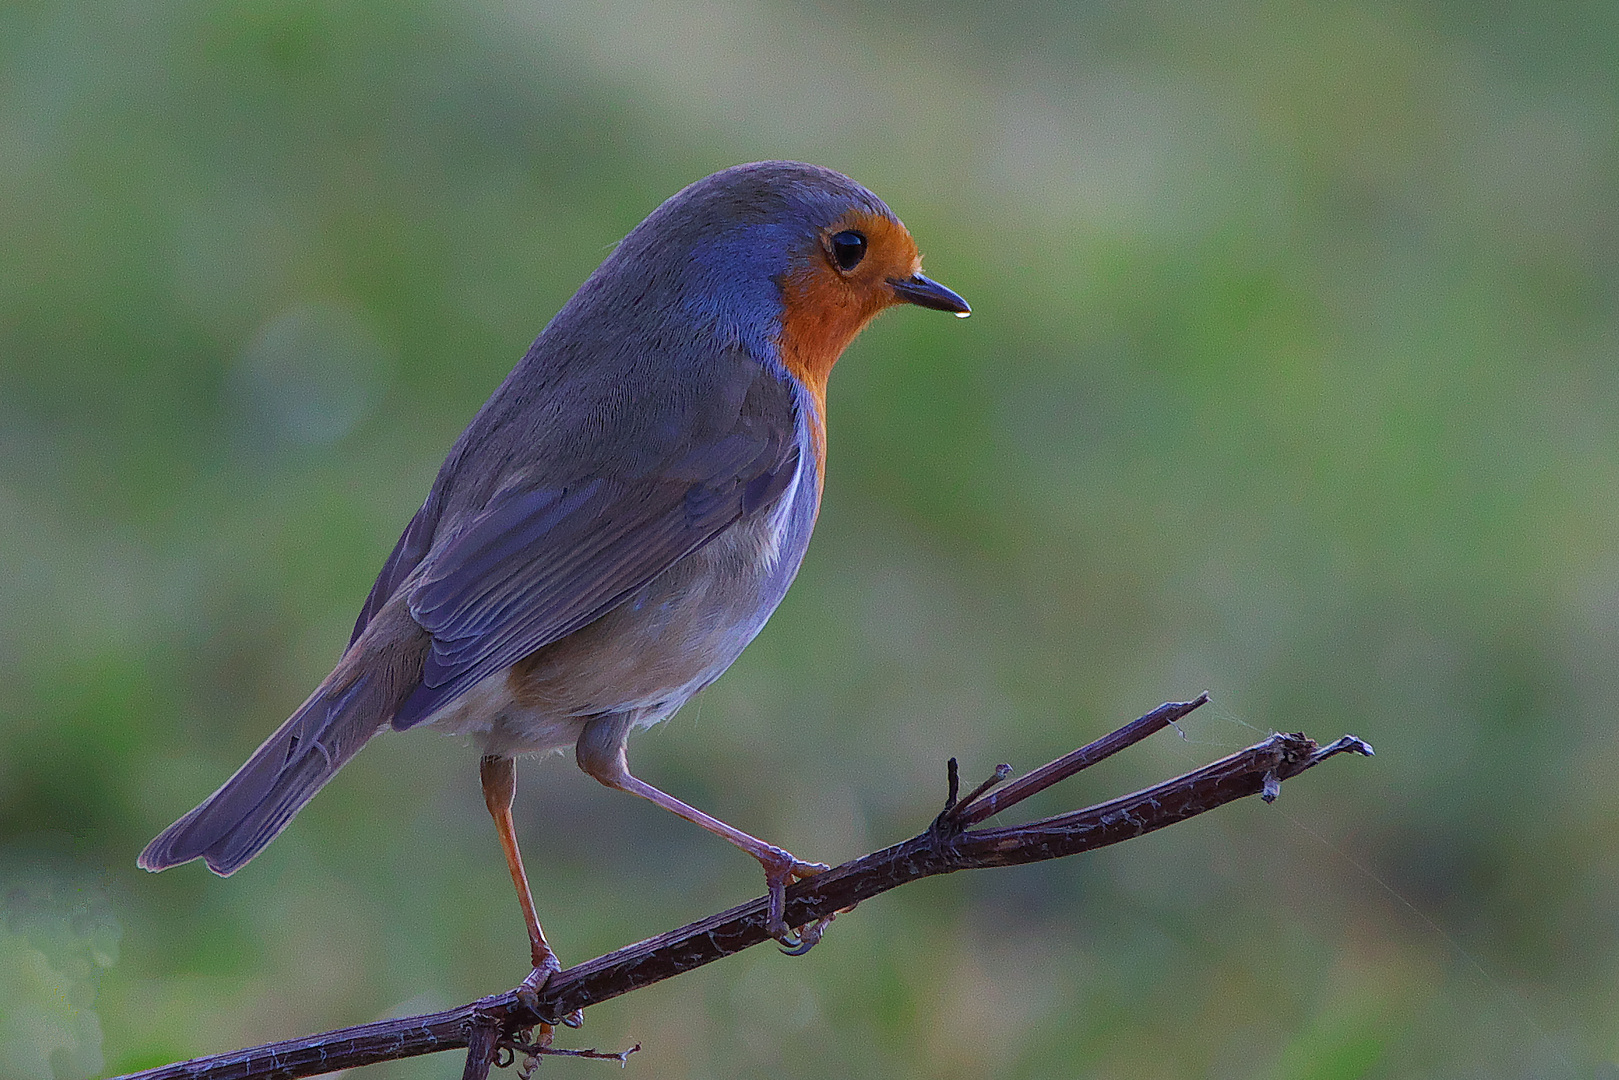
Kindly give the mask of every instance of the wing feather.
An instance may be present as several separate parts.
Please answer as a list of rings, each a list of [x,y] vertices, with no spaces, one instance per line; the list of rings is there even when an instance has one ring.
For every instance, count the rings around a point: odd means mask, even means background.
[[[409,612],[433,638],[421,683],[392,718],[400,730],[421,722],[487,677],[603,615],[681,559],[705,545],[742,518],[767,508],[787,490],[801,463],[791,425],[755,425],[691,447],[640,478],[596,479],[565,487],[510,488],[498,494],[484,512],[424,560],[425,569],[410,587]]]

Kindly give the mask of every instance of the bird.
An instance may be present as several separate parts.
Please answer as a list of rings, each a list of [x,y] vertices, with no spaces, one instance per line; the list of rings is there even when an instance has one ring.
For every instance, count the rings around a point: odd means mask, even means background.
[[[767,160],[728,168],[691,184],[662,203],[621,241],[552,319],[459,437],[375,580],[335,669],[220,788],[150,842],[137,864],[154,872],[201,858],[214,873],[228,877],[254,858],[361,747],[384,731],[426,727],[462,736],[481,747],[479,778],[528,930],[532,971],[520,987],[530,1001],[560,965],[537,916],[512,820],[517,758],[573,751],[580,769],[606,786],[641,797],[727,840],[762,864],[769,898],[767,930],[789,952],[808,947],[784,919],[786,886],[825,869],[714,818],[632,775],[626,758],[627,736],[668,718],[730,666],[775,610],[801,565],[820,506],[826,469],[826,390],[830,370],[860,330],[884,309],[903,303],[968,316],[966,300],[925,275],[913,236],[880,198],[840,172],[804,163]]]

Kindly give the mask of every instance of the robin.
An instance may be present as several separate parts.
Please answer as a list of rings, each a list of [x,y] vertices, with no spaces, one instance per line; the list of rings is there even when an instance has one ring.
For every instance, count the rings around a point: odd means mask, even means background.
[[[797,573],[818,513],[826,458],[825,393],[829,372],[847,345],[876,313],[902,302],[968,316],[964,299],[921,273],[918,248],[900,219],[870,191],[837,172],[797,162],[763,162],[726,169],[682,189],[635,228],[558,313],[459,438],[372,587],[337,667],[222,787],[147,845],[138,864],[154,872],[201,857],[215,874],[231,875],[258,854],[354,753],[384,729],[425,725],[481,741],[480,776],[527,926],[534,970],[523,985],[532,994],[559,965],[536,916],[512,822],[516,756],[574,750],[579,767],[603,784],[644,798],[731,842],[762,864],[769,893],[769,932],[790,950],[806,948],[783,920],[786,885],[826,869],[749,835],[636,778],[626,764],[627,735],[665,719],[726,670],[767,621]]]

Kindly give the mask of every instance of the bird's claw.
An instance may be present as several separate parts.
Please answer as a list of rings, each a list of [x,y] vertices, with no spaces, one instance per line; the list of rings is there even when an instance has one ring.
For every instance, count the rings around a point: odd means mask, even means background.
[[[820,938],[826,919],[810,926],[802,938],[785,922],[785,892],[788,885],[831,870],[828,864],[801,860],[782,849],[770,847],[767,856],[760,859],[765,869],[769,902],[766,930],[782,947],[783,954],[796,956],[805,954]]]
[[[786,934],[776,939],[782,953],[789,956],[802,956],[812,949],[820,940],[826,927],[835,919],[835,915],[829,915],[796,930],[788,930]]]
[[[535,1015],[539,1014],[538,994],[552,975],[561,970],[560,962],[554,954],[547,954],[535,958],[535,965],[529,975],[525,977],[515,991],[520,1003]],[[577,1011],[569,1016],[579,1015]]]

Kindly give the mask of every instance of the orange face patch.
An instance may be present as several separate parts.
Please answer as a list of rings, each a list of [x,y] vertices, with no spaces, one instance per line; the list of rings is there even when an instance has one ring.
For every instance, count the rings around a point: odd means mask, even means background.
[[[813,418],[819,460],[825,460],[825,392],[830,370],[857,333],[881,310],[900,302],[887,282],[892,278],[905,279],[920,271],[920,257],[916,244],[904,226],[881,216],[852,212],[822,232],[821,249],[783,282],[784,310],[779,345],[784,366],[812,392],[819,414]],[[846,271],[838,267],[829,245],[829,238],[848,229],[866,237],[866,253],[859,263]]]

